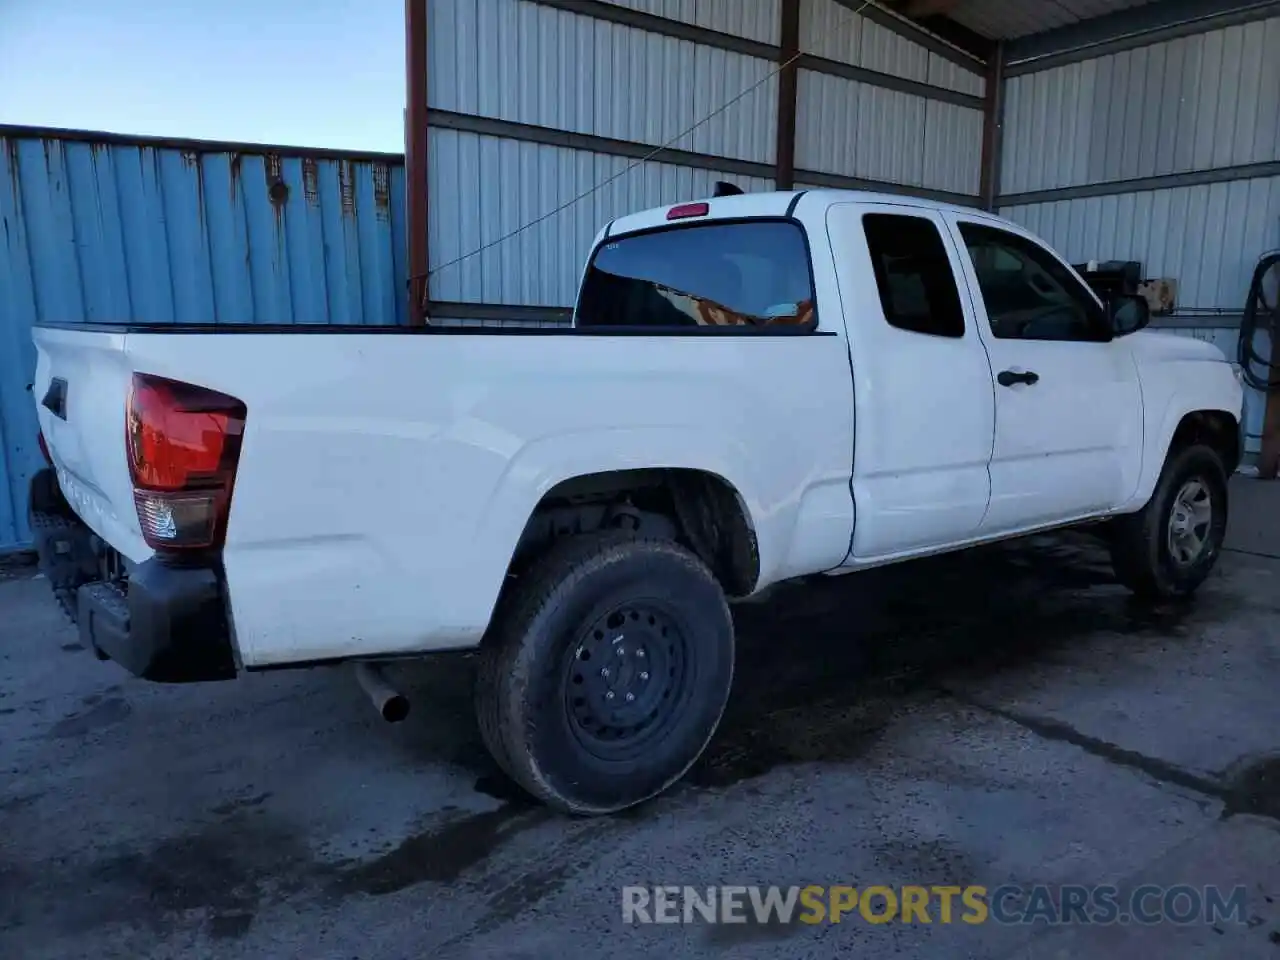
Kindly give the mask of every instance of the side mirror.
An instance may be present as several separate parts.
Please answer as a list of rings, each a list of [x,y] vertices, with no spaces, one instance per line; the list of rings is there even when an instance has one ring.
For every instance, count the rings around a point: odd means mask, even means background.
[[[1150,320],[1150,306],[1145,297],[1137,295],[1121,295],[1113,298],[1109,303],[1109,313],[1114,336],[1119,337],[1134,333],[1146,327]]]

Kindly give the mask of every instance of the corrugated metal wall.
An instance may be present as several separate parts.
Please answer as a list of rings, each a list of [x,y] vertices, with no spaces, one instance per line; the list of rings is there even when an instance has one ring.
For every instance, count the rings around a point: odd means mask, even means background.
[[[980,187],[983,116],[979,100],[968,106],[906,91],[890,89],[826,72],[800,70],[797,121],[797,165],[806,169],[976,196]],[[985,94],[984,78],[831,0],[805,0],[801,7],[801,50],[824,59],[978,98]]]
[[[615,5],[645,12],[660,17],[705,28],[729,35],[750,39],[769,44],[777,44],[780,40],[780,0],[673,0],[610,0]]]
[[[1073,261],[1137,260],[1147,276],[1177,279],[1179,317],[1156,325],[1218,343],[1233,360],[1237,349],[1239,318],[1257,260],[1264,252],[1280,247],[1280,177],[1274,174],[1280,155],[1280,18],[1272,17],[1013,77],[1007,82],[999,211],[1045,238]],[[1262,395],[1251,394],[1246,407],[1251,454],[1257,452],[1263,405]]]
[[[605,222],[623,213],[709,194],[715,180],[730,180],[750,191],[773,190],[777,149],[780,0],[618,0],[610,4],[530,0],[423,0],[427,3],[429,239],[431,322],[462,319],[518,323],[563,322],[592,239]],[[883,181],[895,189],[945,191],[962,200],[977,194],[982,130],[981,77],[830,0],[802,0],[801,37],[809,68],[799,71],[796,181],[806,182],[805,173],[826,175],[830,185],[862,186],[853,179]],[[511,320],[511,307],[531,308]]]
[[[980,97],[985,94],[985,79],[977,73],[961,68],[953,62],[858,14],[834,0],[803,0],[801,7],[800,47],[804,51],[831,60]]]
[[[1178,279],[1178,305],[1181,310],[1223,309],[1237,312],[1242,309],[1255,265],[1263,252],[1280,246],[1280,178],[1267,178],[1005,207],[1000,212],[1048,240],[1074,263],[1090,260],[1141,260],[1147,276]]]
[[[1280,17],[1217,30],[1013,78],[1008,83],[1001,178],[1001,212],[1039,232],[1074,259],[1131,259],[1143,262],[1146,274],[1179,280],[1179,307],[1240,310],[1258,255],[1280,244],[1280,176],[1245,178],[1248,166],[1280,160]],[[1216,170],[1236,178],[1179,187],[1171,176],[1199,173],[1212,180]],[[1099,186],[1106,195],[1071,197],[1070,188]],[[1149,180],[1129,191],[1123,181]],[[1067,190],[1065,199],[1046,192]]]
[[[1012,194],[1280,160],[1280,17],[1168,41],[1009,79],[1006,99],[1001,194]]]
[[[406,285],[403,162],[395,156],[363,157],[260,147],[142,142],[85,135],[52,135],[0,129],[0,551],[26,543],[26,483],[39,462],[35,419],[28,387],[35,364],[30,329],[35,322],[111,322],[404,323]]]
[[[628,212],[657,206],[679,198],[709,195],[716,180],[731,179],[748,191],[771,191],[773,181],[653,162],[619,177],[632,161],[625,158],[449,130],[431,131],[428,178],[431,192],[429,247],[433,264],[445,264],[533,222],[561,199],[587,194],[595,185],[617,176],[611,183],[566,210],[473,257],[439,271],[432,279],[432,297],[437,300],[494,304],[572,306],[585,256],[602,225]],[[469,181],[477,184],[473,190],[456,189]]]
[[[800,70],[797,121],[797,164],[805,169],[975,196],[979,189],[983,125],[983,114],[979,111],[807,70]]]
[[[667,144],[677,149],[772,164],[776,135],[777,81],[768,79],[774,68],[769,61],[519,0],[433,0],[428,4],[430,48],[428,86],[430,108],[651,145]],[[744,90],[765,80],[762,86],[684,138],[676,137]],[[743,2],[744,12],[757,5]]]

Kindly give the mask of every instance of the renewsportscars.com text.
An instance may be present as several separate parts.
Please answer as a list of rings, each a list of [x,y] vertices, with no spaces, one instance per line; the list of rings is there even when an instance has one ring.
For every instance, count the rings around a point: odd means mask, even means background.
[[[897,923],[950,924],[1152,924],[1245,923],[1248,915],[1246,889],[1183,885],[1166,886],[1145,885],[1126,891],[1111,885],[957,886],[789,886],[629,886],[622,889],[622,920],[629,924],[732,923],[779,924]]]

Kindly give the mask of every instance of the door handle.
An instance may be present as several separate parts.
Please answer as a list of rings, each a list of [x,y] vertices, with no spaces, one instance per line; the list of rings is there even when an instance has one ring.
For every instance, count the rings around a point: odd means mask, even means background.
[[[1019,383],[1029,385],[1033,385],[1038,382],[1039,378],[1038,374],[1031,372],[1018,372],[1011,370],[1006,370],[997,375],[997,380],[999,384],[1006,387],[1011,387]]]

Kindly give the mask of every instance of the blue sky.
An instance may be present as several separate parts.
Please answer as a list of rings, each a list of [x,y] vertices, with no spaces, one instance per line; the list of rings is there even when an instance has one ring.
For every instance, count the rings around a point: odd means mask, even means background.
[[[0,123],[80,128],[110,132],[399,152],[403,149],[404,72],[404,0],[22,0],[0,0]]]

